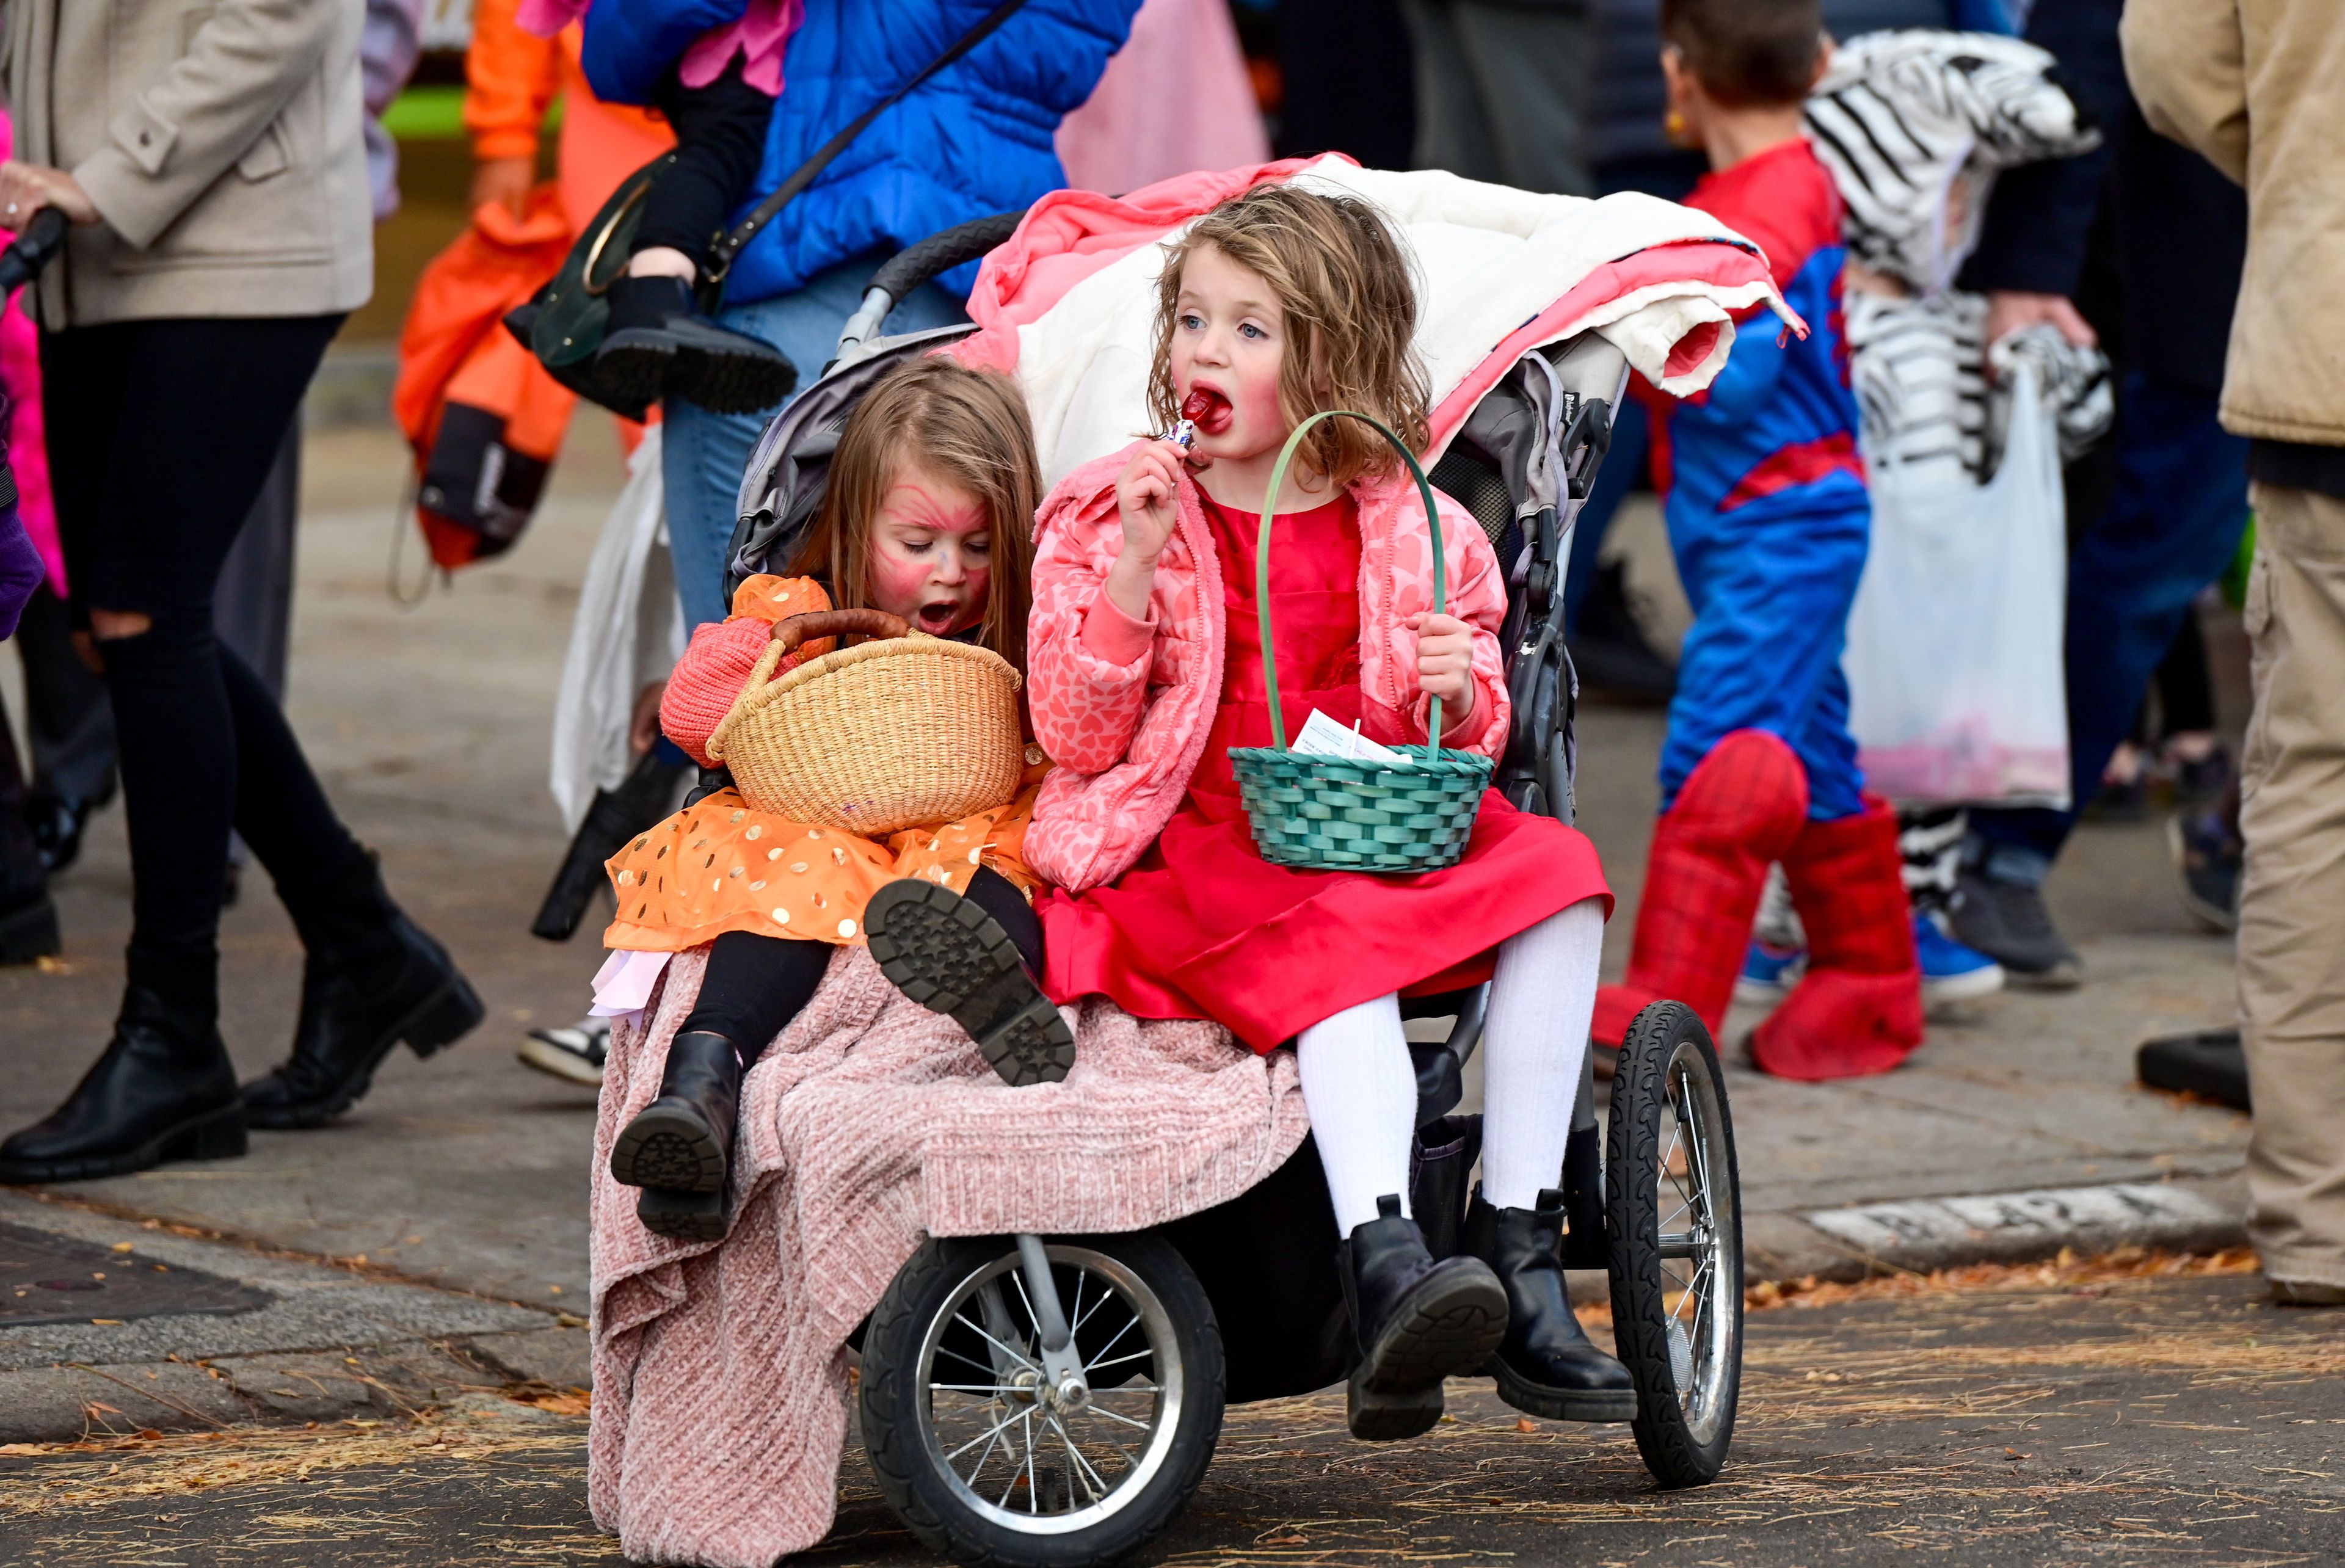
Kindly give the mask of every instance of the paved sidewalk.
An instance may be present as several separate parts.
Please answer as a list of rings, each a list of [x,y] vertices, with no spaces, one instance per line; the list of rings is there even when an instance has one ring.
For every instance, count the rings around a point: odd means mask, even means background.
[[[563,1360],[473,1354],[480,1334],[553,1332],[585,1300],[584,1179],[593,1095],[521,1067],[511,1053],[525,1026],[575,1017],[599,956],[589,935],[564,947],[532,939],[525,929],[563,841],[543,785],[551,702],[580,576],[621,471],[607,422],[582,417],[544,511],[515,552],[401,610],[383,592],[405,452],[388,430],[336,430],[309,442],[291,712],[340,807],[383,857],[392,891],[459,955],[492,1009],[479,1032],[428,1063],[395,1054],[358,1110],[330,1131],[254,1134],[251,1156],[0,1200],[0,1224],[75,1235],[119,1221],[168,1220],[201,1233],[154,1240],[154,1254],[279,1295],[317,1259],[406,1304],[371,1326],[254,1315],[249,1326],[285,1325],[279,1351],[402,1358],[412,1344],[454,1344],[453,1360],[399,1387],[455,1386],[464,1376],[556,1379]],[[2005,995],[1939,1022],[1913,1064],[1885,1077],[1837,1086],[1787,1085],[1729,1067],[1754,1272],[1786,1277],[2146,1239],[2201,1244],[2235,1239],[2244,1118],[2143,1091],[2132,1083],[2131,1050],[2146,1035],[2227,1022],[2232,992],[2227,942],[2197,932],[2172,896],[2157,826],[2088,827],[2054,879],[2051,901],[2085,953],[2091,983],[2068,996]],[[118,810],[99,818],[84,860],[60,885],[69,972],[0,971],[0,1035],[12,1047],[0,1087],[0,1128],[34,1120],[61,1098],[100,1045],[118,991],[128,885]],[[1622,897],[1607,963],[1622,963],[1651,814],[1659,715],[1597,709],[1582,725],[1582,811]],[[224,1027],[242,1071],[261,1072],[283,1055],[299,985],[299,945],[257,869],[225,930]],[[136,1364],[190,1318],[71,1340],[0,1323],[0,1367]],[[2037,1196],[1969,1208],[1912,1201],[2015,1192]]]

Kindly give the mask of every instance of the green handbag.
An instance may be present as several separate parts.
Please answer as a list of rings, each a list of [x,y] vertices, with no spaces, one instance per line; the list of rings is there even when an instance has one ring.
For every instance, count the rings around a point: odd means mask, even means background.
[[[672,150],[628,176],[577,238],[559,271],[533,298],[506,315],[505,325],[558,381],[584,398],[630,419],[641,420],[650,406],[615,398],[593,371],[607,330],[609,309],[605,293],[632,255],[645,198],[655,182],[676,159]],[[837,133],[735,227],[716,238],[711,248],[711,266],[695,291],[702,311],[713,316],[722,304],[725,279],[739,253],[844,150],[884,112],[974,48],[1023,7],[1027,0],[1004,0],[926,66]]]

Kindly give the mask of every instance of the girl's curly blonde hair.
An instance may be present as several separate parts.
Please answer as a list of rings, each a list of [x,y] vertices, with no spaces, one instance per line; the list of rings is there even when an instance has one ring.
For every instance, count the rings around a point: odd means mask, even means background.
[[[1280,375],[1280,408],[1291,425],[1324,410],[1346,409],[1374,416],[1390,427],[1419,455],[1429,445],[1429,384],[1412,345],[1418,305],[1408,260],[1377,208],[1357,197],[1307,193],[1287,185],[1262,185],[1213,207],[1171,246],[1160,278],[1149,403],[1157,430],[1171,430],[1179,416],[1169,355],[1184,263],[1198,248],[1208,246],[1268,281],[1284,313],[1286,345]],[[1358,421],[1338,420],[1319,425],[1305,439],[1301,455],[1313,470],[1336,486],[1390,473],[1400,460],[1380,436]]]

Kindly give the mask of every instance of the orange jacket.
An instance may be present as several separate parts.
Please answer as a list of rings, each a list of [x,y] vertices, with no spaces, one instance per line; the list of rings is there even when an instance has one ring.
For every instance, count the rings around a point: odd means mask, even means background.
[[[467,91],[463,116],[477,160],[538,157],[540,127],[557,94],[564,103],[558,176],[563,208],[574,232],[583,228],[623,178],[673,144],[672,133],[656,111],[604,103],[594,97],[580,64],[580,29],[574,25],[553,40],[527,33],[517,25],[519,0],[475,0],[472,40],[467,56]]]

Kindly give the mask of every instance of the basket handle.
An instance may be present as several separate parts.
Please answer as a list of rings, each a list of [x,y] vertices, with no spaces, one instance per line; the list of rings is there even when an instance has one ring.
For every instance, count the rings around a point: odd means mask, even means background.
[[[774,624],[771,637],[781,651],[777,658],[787,655],[807,642],[832,636],[855,635],[882,639],[900,639],[910,634],[911,628],[905,619],[873,608],[848,608],[805,612],[787,617]]]
[[[1269,578],[1270,540],[1275,501],[1293,457],[1308,431],[1323,421],[1339,417],[1359,420],[1377,431],[1399,454],[1417,485],[1431,534],[1434,574],[1434,614],[1447,613],[1446,556],[1434,490],[1418,459],[1392,430],[1370,415],[1337,409],[1314,414],[1298,424],[1283,447],[1271,475],[1257,528],[1257,609],[1273,735],[1277,750],[1289,750],[1279,689],[1273,632]],[[1439,761],[1443,703],[1436,695],[1431,699],[1426,759],[1429,764]]]

